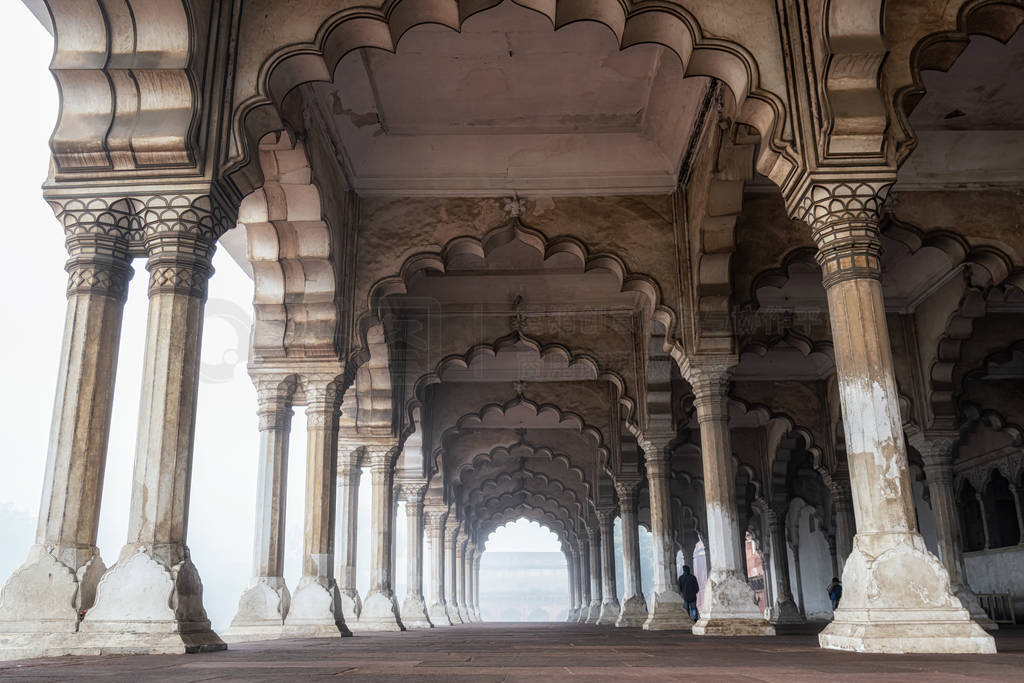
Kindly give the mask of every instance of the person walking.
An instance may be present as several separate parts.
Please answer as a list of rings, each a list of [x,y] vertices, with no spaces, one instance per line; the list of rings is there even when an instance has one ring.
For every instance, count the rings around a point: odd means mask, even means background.
[[[691,618],[695,623],[700,617],[697,605],[697,595],[699,591],[699,586],[696,578],[693,574],[690,566],[684,565],[682,574],[678,578],[678,585],[682,595],[685,607]]]

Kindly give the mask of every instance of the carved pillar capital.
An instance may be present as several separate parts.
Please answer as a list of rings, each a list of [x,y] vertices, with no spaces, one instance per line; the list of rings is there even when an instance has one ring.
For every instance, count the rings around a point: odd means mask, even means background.
[[[646,435],[638,441],[643,452],[648,478],[652,476],[667,476],[670,458],[669,445],[672,439],[672,435]]]
[[[372,473],[380,471],[389,470],[393,467],[399,450],[399,446],[396,442],[389,444],[375,444],[366,446],[366,458]]]
[[[306,408],[307,426],[313,428],[330,426],[336,422],[340,405],[340,396],[335,378],[331,376],[308,376],[304,378],[303,387],[306,400]]]
[[[403,501],[408,505],[423,506],[423,500],[427,487],[426,482],[414,482],[402,481],[396,483],[396,491],[398,500]]]
[[[65,268],[69,276],[66,295],[91,294],[106,296],[125,302],[132,274],[129,236],[137,223],[130,203],[122,198],[50,199],[49,204],[64,227],[68,257]]]
[[[614,483],[616,493],[619,500],[620,508],[624,507],[631,509],[636,506],[638,489],[641,483],[639,479],[617,479]]]
[[[606,527],[610,528],[613,526],[615,518],[618,512],[617,508],[611,507],[606,508],[600,508],[596,509],[596,516],[601,529]]]
[[[273,430],[289,432],[293,413],[292,406],[292,399],[295,388],[294,378],[286,377],[261,377],[254,380],[257,390],[259,430],[264,431]]]
[[[680,369],[694,391],[694,405],[699,423],[714,420],[724,421],[728,419],[728,394],[731,378],[731,372],[736,363],[736,357],[727,357],[706,361],[689,361]]]
[[[822,269],[824,286],[828,288],[838,282],[848,279],[866,278],[881,279],[880,257],[881,249],[878,226],[882,206],[894,181],[894,177],[870,180],[812,182],[805,190],[797,203],[794,217],[805,222],[811,227],[813,238],[818,248],[817,260]]]

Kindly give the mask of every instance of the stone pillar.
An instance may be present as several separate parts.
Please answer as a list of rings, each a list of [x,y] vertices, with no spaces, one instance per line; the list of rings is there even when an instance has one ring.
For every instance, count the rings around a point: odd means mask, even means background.
[[[355,627],[361,614],[362,604],[356,585],[358,528],[358,493],[361,476],[360,458],[361,448],[353,449],[345,447],[338,450],[338,472],[336,492],[337,500],[337,514],[335,542],[335,576],[338,587],[340,606],[345,622]]]
[[[392,571],[394,503],[393,478],[394,472],[395,446],[367,446],[372,481],[371,504],[371,546],[370,589],[363,603],[358,630],[379,631],[404,631],[393,589]]]
[[[602,578],[601,567],[602,559],[600,530],[597,524],[593,524],[589,529],[589,556],[588,560],[590,572],[590,603],[586,623],[596,625],[600,617],[602,598]]]
[[[146,214],[144,245],[149,258],[149,309],[133,487],[129,516],[128,539],[116,564],[105,573],[97,588],[95,603],[80,626],[79,645],[91,651],[164,653],[224,649],[224,642],[213,632],[202,604],[202,585],[186,544],[191,468],[194,440],[203,316],[216,234],[192,227],[189,209],[169,209],[155,217]]]
[[[879,208],[893,179],[813,183],[804,190],[795,213],[811,226],[828,299],[857,530],[852,550],[843,572],[844,596],[832,622],[818,635],[822,647],[873,652],[994,652],[994,639],[976,624],[951,591],[948,574],[937,559],[929,553],[917,529],[903,431],[881,286]]]
[[[10,577],[0,594],[0,658],[10,658],[66,654],[67,635],[78,630],[80,612],[92,607],[97,584],[106,569],[96,544],[123,308],[132,274],[125,226],[118,224],[115,213],[107,214],[110,224],[55,207],[65,226],[69,276],[65,324],[36,536],[25,563]]]
[[[338,410],[340,399],[333,378],[307,375],[303,384],[306,399],[307,447],[304,534],[302,574],[285,621],[284,633],[292,637],[333,637],[351,635],[341,610],[338,590],[334,577],[334,535],[337,462]]]
[[[447,612],[452,625],[463,623],[459,609],[457,555],[456,551],[458,534],[460,525],[453,513],[449,512],[446,524],[444,544],[445,548],[447,569],[446,578]]]
[[[914,435],[914,445],[924,460],[924,467],[936,529],[938,557],[948,574],[953,593],[975,621],[985,629],[990,631],[998,629],[998,625],[990,619],[980,604],[976,595],[967,583],[958,531],[957,510],[953,482],[953,451],[960,434],[954,433],[942,435]]]
[[[849,481],[839,483],[838,490],[834,491],[836,519],[836,537],[835,537],[839,576],[845,566],[846,561],[852,551],[854,537],[856,530],[852,501],[849,489]]]
[[[444,539],[445,521],[447,517],[447,509],[430,507],[425,511],[425,522],[431,569],[431,579],[430,602],[428,613],[429,619],[434,626],[450,626],[452,622],[448,616],[445,595],[445,554]]]
[[[408,629],[431,628],[432,624],[428,616],[423,593],[423,536],[424,532],[423,497],[426,490],[426,482],[413,484],[405,483],[400,486],[400,493],[406,505],[407,531],[407,583],[406,594],[401,609],[402,624]]]
[[[578,613],[576,577],[576,563],[573,550],[564,550],[566,559],[569,591],[569,604],[566,622],[573,623],[578,619]]]
[[[252,580],[240,598],[237,613],[223,637],[226,642],[240,642],[281,637],[290,602],[290,595],[283,576],[288,458],[288,447],[292,415],[291,401],[295,382],[280,378],[262,378],[257,380],[259,429],[260,433]]]
[[[474,543],[471,541],[467,543],[466,556],[466,611],[469,623],[476,623],[475,584],[475,574],[474,570],[476,551]]]
[[[620,613],[616,584],[613,527],[615,515],[615,508],[609,509],[598,509],[596,513],[598,519],[600,534],[601,560],[602,594],[601,608],[597,622],[598,625],[615,625]]]
[[[484,549],[478,547],[474,556],[473,574],[474,576],[473,582],[474,590],[473,600],[475,621],[478,623],[482,622],[480,599],[480,582],[482,558]]]
[[[988,521],[988,507],[981,490],[975,490],[975,497],[981,513],[981,517],[984,540],[984,549],[987,550],[991,548],[991,539]]]
[[[615,487],[618,498],[622,533],[623,579],[623,599],[615,626],[620,627],[642,627],[649,616],[646,601],[642,593],[637,512],[637,492],[640,481],[621,479],[615,482]]]
[[[670,484],[670,455],[668,451],[669,438],[660,438],[657,442],[645,438],[640,444],[644,454],[648,480],[654,560],[654,590],[649,615],[642,627],[646,630],[691,630],[691,621],[684,608],[682,598],[678,590],[671,513]],[[623,527],[625,539],[625,518]]]
[[[766,514],[768,523],[771,551],[772,572],[775,578],[775,601],[770,610],[771,620],[773,624],[802,624],[804,620],[793,599],[788,562],[784,517],[770,510]]]
[[[689,364],[684,375],[689,380],[695,395],[694,403],[700,428],[709,545],[707,552],[711,567],[702,595],[700,618],[692,627],[696,635],[774,635],[774,629],[761,612],[743,569],[744,557],[741,541],[743,535],[737,517],[735,474],[728,421],[728,369],[734,359],[725,359],[718,363]]]
[[[581,594],[580,607],[578,619],[578,623],[586,623],[590,615],[591,597],[590,545],[589,542],[588,532],[584,529],[583,531],[584,535],[581,539],[579,560],[578,565],[579,569],[578,578]]]
[[[458,598],[458,610],[460,619],[462,623],[470,623],[467,601],[466,582],[466,572],[467,568],[466,559],[466,548],[468,537],[464,529],[461,529],[456,537],[456,587]]]

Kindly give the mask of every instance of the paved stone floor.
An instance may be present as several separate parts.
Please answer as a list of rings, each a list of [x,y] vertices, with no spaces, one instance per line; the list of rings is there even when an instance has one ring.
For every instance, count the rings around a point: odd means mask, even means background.
[[[350,681],[435,681],[644,680],[678,680],[691,677],[706,681],[765,681],[918,680],[923,681],[1024,680],[1024,629],[1005,629],[997,637],[998,655],[860,655],[819,649],[812,629],[766,638],[699,638],[689,635],[644,632],[640,630],[556,624],[490,624],[423,631],[358,635],[349,639],[276,641],[232,646],[228,652],[181,656],[73,657],[0,663],[0,681],[80,680],[137,681],[204,681],[305,680],[332,677]]]

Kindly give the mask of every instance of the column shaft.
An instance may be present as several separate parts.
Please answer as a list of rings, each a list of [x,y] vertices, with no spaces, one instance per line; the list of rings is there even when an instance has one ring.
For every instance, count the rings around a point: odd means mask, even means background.
[[[926,548],[917,528],[898,396],[881,286],[881,245],[878,230],[879,211],[892,178],[851,182],[824,181],[809,185],[800,197],[796,214],[811,226],[828,300],[857,531],[852,550],[843,571],[844,596],[833,620],[818,637],[823,647],[861,651],[896,652],[994,652],[994,642],[971,618],[950,590],[949,576]],[[915,590],[906,590],[911,580]]]
[[[629,480],[619,480],[615,485],[618,497],[621,528],[623,569],[623,598],[616,624],[617,627],[641,627],[648,619],[648,609],[641,587],[641,569],[639,549],[639,531],[637,515],[637,490],[640,482]]]
[[[597,622],[598,625],[614,625],[619,616],[620,611],[618,602],[615,569],[614,537],[613,530],[615,510],[611,509],[597,511],[600,533],[601,559],[602,594],[601,608]]]
[[[358,528],[359,486],[362,473],[359,461],[360,448],[339,453],[339,461],[337,485],[337,509],[335,555],[335,576],[338,586],[341,611],[347,623],[355,626],[362,609],[362,602],[356,584],[358,537]]]
[[[240,598],[237,612],[229,628],[222,636],[228,642],[235,642],[273,638],[281,635],[283,622],[289,608],[290,596],[283,577],[288,449],[292,413],[291,400],[294,384],[278,378],[257,381],[259,428],[260,432],[256,519],[254,540],[252,580]]]
[[[447,511],[442,509],[432,509],[426,513],[427,539],[430,547],[431,577],[430,605],[428,612],[429,618],[434,626],[451,626],[451,621],[447,613],[445,586],[445,572],[446,568],[444,543],[445,523],[447,516]]]
[[[454,624],[459,624],[463,623],[459,610],[458,578],[456,546],[459,524],[454,518],[454,514],[450,513],[446,524],[444,541],[445,547],[447,572],[446,573],[446,586],[447,610],[450,621]]]
[[[372,488],[371,499],[371,547],[370,590],[363,604],[359,622],[359,630],[392,631],[404,630],[394,595],[392,571],[394,503],[393,483],[395,452],[393,447],[374,447],[369,449]]]
[[[285,633],[291,636],[312,637],[334,637],[351,634],[346,625],[334,576],[334,542],[336,511],[338,414],[340,400],[333,377],[315,376],[305,378],[304,389],[306,400],[307,441],[302,574],[285,621]]]
[[[603,598],[602,593],[602,563],[601,538],[599,529],[595,523],[590,530],[589,556],[591,601],[586,622],[592,624],[596,624],[600,618],[601,606]]]
[[[772,623],[779,624],[788,624],[803,623],[803,619],[793,599],[790,577],[784,519],[773,512],[769,514],[768,524],[770,537],[772,569],[775,577],[776,595],[775,603],[770,610]]]
[[[674,545],[671,526],[670,457],[667,451],[669,439],[665,438],[656,442],[645,440],[640,443],[644,453],[647,472],[650,502],[652,539],[654,556],[654,589],[649,615],[642,627],[647,630],[691,630],[691,621],[684,609],[682,598],[678,590]]]
[[[424,511],[423,498],[426,488],[426,483],[403,485],[401,489],[406,505],[407,537],[407,574],[406,593],[401,610],[402,623],[407,628],[430,628],[432,625],[428,615],[423,593],[423,557]]]
[[[69,253],[66,315],[36,537],[27,559],[5,585],[0,596],[0,633],[27,633],[23,638],[9,637],[12,647],[25,645],[25,657],[45,652],[44,633],[65,634],[77,631],[80,611],[92,607],[97,583],[106,569],[96,545],[123,309],[132,272],[126,237],[117,226],[106,226],[101,235],[93,232],[96,223],[78,224],[74,217],[63,216],[68,227],[66,245]]]
[[[685,374],[695,393],[695,406],[700,427],[708,535],[707,553],[711,567],[703,592],[701,617],[693,627],[693,633],[700,635],[774,635],[774,628],[765,619],[758,606],[744,570],[742,535],[737,516],[735,475],[728,422],[728,370],[731,358],[715,364],[689,365]]]
[[[96,604],[88,613],[79,631],[91,634],[83,641],[100,642],[118,641],[118,645],[135,651],[166,652],[224,649],[224,642],[212,631],[202,601],[202,585],[186,544],[204,305],[212,269],[210,262],[215,246],[212,236],[181,231],[177,222],[148,225],[145,247],[148,254],[149,308],[133,486],[129,513],[128,538],[116,565],[107,572],[97,589]],[[141,593],[151,596],[146,602],[135,599]]]

